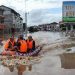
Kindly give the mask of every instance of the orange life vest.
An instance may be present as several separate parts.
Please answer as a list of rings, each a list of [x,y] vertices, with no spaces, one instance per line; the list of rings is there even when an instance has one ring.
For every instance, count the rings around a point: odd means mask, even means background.
[[[25,40],[21,40],[19,41],[21,45],[20,48],[20,52],[27,52],[27,44]]]
[[[8,49],[9,45],[11,45],[11,49],[14,45],[15,43],[15,41],[11,42],[10,40],[11,39],[7,40],[6,44],[4,45],[4,49]]]
[[[32,49],[33,47],[33,40],[31,41],[27,40],[27,45],[28,49]]]

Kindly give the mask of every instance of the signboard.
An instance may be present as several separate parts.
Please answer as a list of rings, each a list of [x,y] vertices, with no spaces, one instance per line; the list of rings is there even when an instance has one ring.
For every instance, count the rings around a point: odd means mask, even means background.
[[[63,17],[63,22],[75,22],[75,17]]]

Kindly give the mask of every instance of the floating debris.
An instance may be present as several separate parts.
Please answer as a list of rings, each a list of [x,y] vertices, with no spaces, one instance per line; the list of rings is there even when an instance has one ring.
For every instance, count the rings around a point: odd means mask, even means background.
[[[65,51],[71,51],[73,49],[68,49]]]

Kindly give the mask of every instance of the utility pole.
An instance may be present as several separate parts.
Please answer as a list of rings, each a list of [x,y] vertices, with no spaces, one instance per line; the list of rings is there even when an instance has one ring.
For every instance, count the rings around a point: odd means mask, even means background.
[[[27,16],[26,5],[26,0],[25,1],[25,21],[26,27],[25,32],[27,38]]]
[[[25,21],[26,27],[25,32],[27,37],[27,13],[25,13]]]

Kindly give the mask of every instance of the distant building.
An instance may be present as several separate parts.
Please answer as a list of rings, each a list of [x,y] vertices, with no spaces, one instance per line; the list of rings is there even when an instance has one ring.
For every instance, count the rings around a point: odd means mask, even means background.
[[[42,24],[40,25],[39,26],[39,30],[44,31],[49,31],[51,28],[50,24]]]
[[[38,26],[39,30],[44,31],[56,31],[57,29],[57,27],[58,23],[54,22],[53,23],[47,24],[42,24]]]
[[[69,29],[73,30],[75,27],[75,1],[63,1],[62,12],[62,20],[63,24],[67,27],[65,28],[71,30]]]
[[[14,10],[10,8],[3,5],[1,5],[0,8],[0,16],[3,18],[0,18],[0,23],[5,25],[5,32],[7,33],[11,33],[11,29],[14,28],[15,28],[15,31],[18,32],[22,31],[23,29],[23,19],[21,18],[19,13],[18,13]]]

